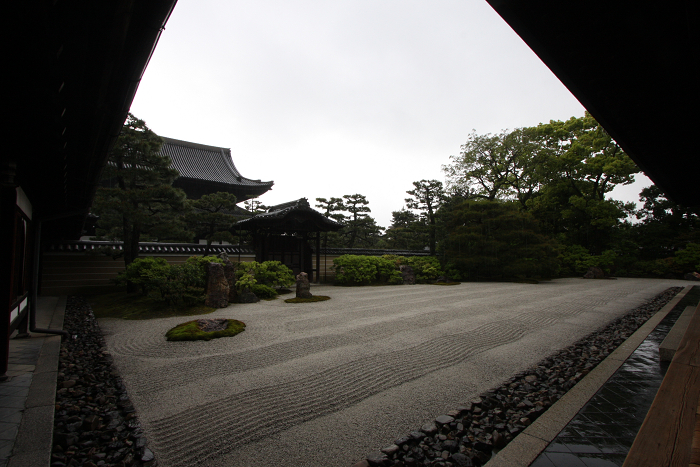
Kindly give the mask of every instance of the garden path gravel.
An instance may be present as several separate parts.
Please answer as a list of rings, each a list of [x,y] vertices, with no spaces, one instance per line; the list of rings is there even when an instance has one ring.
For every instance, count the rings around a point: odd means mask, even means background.
[[[107,345],[135,407],[149,443],[161,467],[275,465],[349,467],[414,429],[453,409],[582,338],[671,286],[687,285],[686,281],[643,279],[596,280],[562,279],[538,284],[490,283],[466,283],[454,286],[427,285],[353,288],[313,285],[311,293],[331,296],[329,301],[304,304],[287,304],[281,299],[250,304],[234,304],[201,318],[234,318],[246,323],[246,331],[234,337],[194,342],[166,342],[165,331],[194,317],[137,321],[99,319]]]

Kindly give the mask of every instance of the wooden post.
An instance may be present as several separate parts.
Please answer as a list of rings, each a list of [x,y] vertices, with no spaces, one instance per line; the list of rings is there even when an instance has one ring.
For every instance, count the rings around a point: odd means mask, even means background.
[[[316,258],[316,275],[314,276],[315,282],[320,284],[320,230],[316,230],[316,242],[315,246]]]
[[[13,264],[15,244],[17,190],[11,180],[0,180],[0,303],[2,303],[0,310],[0,380],[5,380],[8,366],[9,350],[9,336],[12,293],[14,264]]]

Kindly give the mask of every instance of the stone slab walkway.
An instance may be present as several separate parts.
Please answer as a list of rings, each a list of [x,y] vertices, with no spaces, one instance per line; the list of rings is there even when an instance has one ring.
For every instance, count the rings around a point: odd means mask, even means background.
[[[556,351],[567,346],[671,286],[686,285],[685,281],[635,279],[601,280],[564,279],[540,284],[474,283],[445,287],[431,285],[349,288],[316,285],[311,292],[332,297],[330,301],[307,304],[285,304],[281,299],[245,305],[232,305],[205,317],[238,319],[248,324],[245,332],[235,337],[204,342],[166,342],[163,334],[176,324],[196,317],[141,321],[99,320],[110,352],[114,357],[161,467],[200,465],[217,466],[285,465],[306,466],[350,466],[429,420],[456,407]]]
[[[16,330],[10,338],[7,380],[0,383],[0,467],[29,467],[49,465],[51,453],[54,407],[58,361],[61,337],[56,335],[37,333],[31,333],[30,337],[18,339]],[[39,328],[61,330],[66,298],[52,297],[40,297],[38,301],[36,323]]]

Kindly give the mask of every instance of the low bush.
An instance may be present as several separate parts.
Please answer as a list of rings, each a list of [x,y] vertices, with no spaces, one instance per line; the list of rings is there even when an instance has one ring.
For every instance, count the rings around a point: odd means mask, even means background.
[[[336,274],[336,283],[340,285],[359,285],[382,284],[398,284],[402,283],[401,275],[397,268],[396,262],[388,258],[373,256],[349,255],[342,255],[334,260],[334,266]]]
[[[138,258],[127,267],[125,271],[119,275],[118,281],[125,283],[128,280],[139,285],[143,293],[154,300],[166,302],[169,306],[181,303],[192,305],[203,303],[206,277],[206,264],[213,262],[220,262],[218,258],[211,256],[207,257],[191,257],[181,265],[169,265],[165,259],[153,257]]]
[[[255,274],[256,282],[272,287],[278,287],[280,288],[289,287],[295,283],[295,278],[291,269],[290,269],[279,261],[266,261],[261,263]]]
[[[438,258],[433,256],[416,256],[412,257],[406,257],[401,260],[413,269],[417,283],[429,283],[434,281],[444,274],[441,268]]]
[[[278,294],[276,290],[269,286],[264,284],[257,283],[257,284],[252,285],[251,290],[258,298],[263,299],[271,299],[276,298]]]
[[[119,285],[125,285],[127,281],[137,284],[144,295],[147,295],[154,285],[148,280],[147,272],[153,270],[158,270],[162,271],[171,268],[165,259],[156,257],[136,258],[124,271],[118,273],[117,279],[114,281]]]
[[[277,293],[274,289],[276,286],[282,288],[292,286],[295,282],[293,271],[279,261],[267,261],[260,263],[254,261],[252,262],[242,262],[236,264],[236,290],[240,293],[246,290],[251,290],[258,298],[273,298]],[[272,297],[269,296],[271,289],[274,294]],[[260,291],[264,296],[259,295],[256,290]],[[266,287],[258,287],[263,284]]]
[[[694,243],[687,243],[684,248],[675,252],[675,262],[684,273],[700,271],[700,244]]]
[[[340,285],[400,284],[404,281],[399,270],[400,265],[408,265],[413,269],[417,283],[432,283],[444,274],[437,257],[427,256],[403,257],[395,255],[385,255],[381,257],[353,255],[344,255],[334,259],[334,266],[336,273],[336,283]]]

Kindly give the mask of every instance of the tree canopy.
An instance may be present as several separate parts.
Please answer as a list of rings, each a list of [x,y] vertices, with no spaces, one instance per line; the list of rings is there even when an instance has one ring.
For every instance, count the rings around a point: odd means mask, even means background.
[[[436,250],[436,213],[442,204],[445,196],[443,183],[437,180],[423,180],[413,182],[414,189],[406,192],[411,196],[405,199],[406,205],[408,209],[417,210],[421,212],[428,224],[428,244],[431,255],[434,255]]]
[[[445,255],[449,260],[446,268],[452,276],[462,279],[473,280],[534,279],[555,277],[558,273],[557,246],[553,240],[539,232],[537,222],[532,215],[519,209],[512,203],[484,200],[463,200],[451,204],[440,212],[447,232],[443,246]]]
[[[98,188],[91,212],[99,216],[97,233],[99,238],[123,240],[124,250],[124,259],[127,266],[139,255],[138,243],[142,240],[177,241],[191,241],[192,233],[188,231],[182,219],[182,215],[186,210],[186,196],[184,192],[171,186],[173,180],[179,176],[178,172],[170,167],[171,159],[159,153],[163,141],[142,121],[130,113],[109,156],[107,165],[102,173],[102,185]]]
[[[218,193],[207,194],[196,200],[189,200],[190,212],[184,216],[186,222],[195,233],[197,235],[206,239],[207,245],[205,256],[209,254],[210,248],[213,241],[224,241],[234,243],[234,238],[230,231],[237,218],[234,214],[237,200],[234,194],[223,192],[216,192]]]

